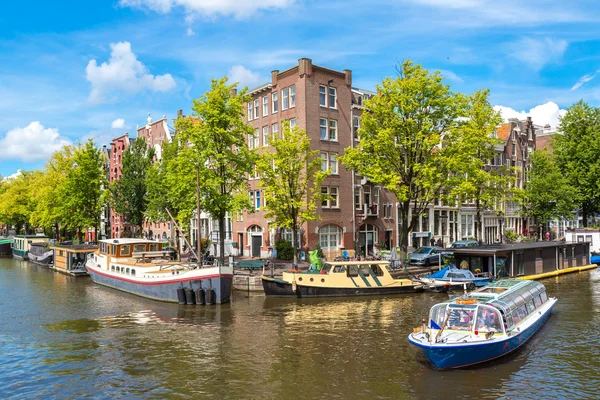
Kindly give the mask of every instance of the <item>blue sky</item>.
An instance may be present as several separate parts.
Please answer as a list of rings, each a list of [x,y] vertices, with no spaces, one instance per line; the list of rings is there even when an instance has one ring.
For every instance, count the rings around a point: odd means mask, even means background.
[[[20,170],[42,168],[50,153],[67,143],[75,143],[91,137],[100,145],[145,123],[149,111],[154,119],[164,116],[173,119],[180,108],[188,114],[192,100],[207,90],[211,78],[227,75],[251,87],[268,81],[272,69],[284,70],[296,64],[299,57],[310,57],[315,64],[339,70],[353,69],[354,86],[371,90],[383,78],[394,74],[394,65],[407,57],[429,68],[442,70],[453,90],[469,93],[480,88],[490,88],[492,101],[506,117],[532,115],[535,123],[555,125],[562,110],[581,98],[593,105],[599,104],[600,36],[600,5],[593,1],[437,0],[257,0],[249,1],[227,0],[68,0],[53,2],[32,0],[26,3],[5,2],[0,17],[0,175],[8,176]]]

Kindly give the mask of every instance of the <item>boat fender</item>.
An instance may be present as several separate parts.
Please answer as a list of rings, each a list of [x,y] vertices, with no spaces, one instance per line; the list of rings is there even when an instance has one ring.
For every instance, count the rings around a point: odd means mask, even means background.
[[[196,304],[199,305],[205,305],[205,292],[202,288],[196,290]]]
[[[297,269],[293,269],[288,272],[295,273],[300,273],[303,271],[298,269]]]
[[[181,287],[177,289],[178,304],[186,304],[186,300],[185,289],[182,287]]]
[[[215,303],[215,293],[213,289],[209,288],[210,289],[206,289],[205,298],[205,303],[206,305],[210,305]]]
[[[196,301],[195,300],[195,294],[192,288],[188,288],[185,290],[186,300],[186,304],[190,305],[194,305]]]
[[[292,291],[295,293],[297,289],[297,284],[295,280],[292,283]]]

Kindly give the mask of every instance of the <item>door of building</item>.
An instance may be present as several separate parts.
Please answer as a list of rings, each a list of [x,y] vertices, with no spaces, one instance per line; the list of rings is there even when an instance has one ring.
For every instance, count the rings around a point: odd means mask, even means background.
[[[252,237],[251,250],[252,254],[251,252],[252,257],[260,257],[260,253],[261,247],[262,237],[258,235],[253,235]]]

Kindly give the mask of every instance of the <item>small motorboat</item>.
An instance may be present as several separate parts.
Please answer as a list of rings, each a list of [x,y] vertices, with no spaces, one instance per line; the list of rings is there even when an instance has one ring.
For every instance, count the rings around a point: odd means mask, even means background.
[[[465,284],[468,289],[473,289],[484,286],[490,283],[490,276],[476,276],[469,270],[456,268],[454,265],[450,265],[434,273],[423,277],[415,277],[413,282],[436,287],[442,285],[448,286],[452,288],[465,288]]]
[[[593,252],[591,252],[590,255],[590,262],[591,264],[595,264],[600,265],[600,254]]]
[[[529,340],[548,318],[557,300],[547,296],[545,287],[540,282],[521,280],[499,280],[466,295],[435,305],[431,308],[428,320],[422,319],[422,326],[416,328],[407,338],[410,343],[420,349],[435,368],[440,369],[459,368],[492,360],[512,352]]]

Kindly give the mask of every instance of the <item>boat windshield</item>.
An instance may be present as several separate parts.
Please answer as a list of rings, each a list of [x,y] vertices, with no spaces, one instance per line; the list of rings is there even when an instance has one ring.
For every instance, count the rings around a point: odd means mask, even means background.
[[[439,328],[455,330],[472,331],[474,326],[474,317],[477,306],[476,305],[466,306],[453,306],[451,307],[447,304],[440,304],[432,307],[430,316],[433,328],[436,324]]]
[[[488,306],[480,305],[478,308],[477,313],[475,330],[481,332],[503,332],[502,322],[501,317],[497,309]]]

